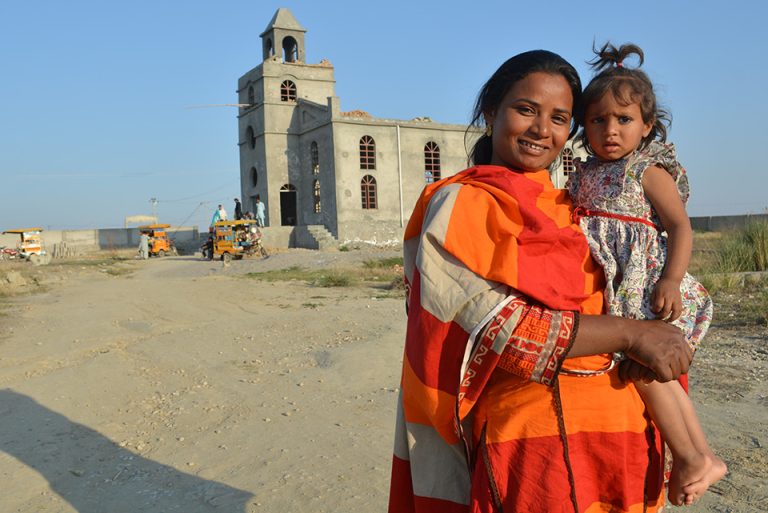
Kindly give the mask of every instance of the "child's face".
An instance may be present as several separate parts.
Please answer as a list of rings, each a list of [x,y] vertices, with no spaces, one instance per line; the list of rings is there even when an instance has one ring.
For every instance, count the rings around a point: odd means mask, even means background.
[[[541,170],[550,165],[561,151],[569,135],[573,104],[573,97],[570,86],[562,75],[539,72],[534,72],[514,84],[502,100],[496,111],[485,115],[486,123],[492,126],[492,155],[491,164],[515,168],[525,171]]]
[[[634,102],[627,105],[623,105],[617,101],[613,94],[609,91],[598,101],[587,106],[585,118],[585,133],[588,141],[594,152],[600,160],[611,161],[624,158],[638,148],[643,138],[649,134],[654,122],[644,123],[639,103]]]

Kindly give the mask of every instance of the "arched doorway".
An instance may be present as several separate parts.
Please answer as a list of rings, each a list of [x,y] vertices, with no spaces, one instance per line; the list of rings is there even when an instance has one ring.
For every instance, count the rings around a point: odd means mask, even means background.
[[[286,184],[281,187],[280,192],[281,226],[295,226],[297,223],[297,210],[296,187],[290,184]]]

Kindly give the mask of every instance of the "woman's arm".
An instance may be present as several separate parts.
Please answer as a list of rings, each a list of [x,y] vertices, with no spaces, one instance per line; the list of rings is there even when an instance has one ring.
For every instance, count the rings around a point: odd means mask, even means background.
[[[552,384],[564,359],[623,351],[635,365],[622,366],[622,378],[642,381],[671,381],[687,370],[693,355],[680,329],[663,321],[634,320],[608,315],[581,315],[577,312],[552,310],[532,302],[514,289],[496,283],[496,287],[480,289],[463,303],[454,320],[468,332],[474,331],[472,326],[482,326],[477,343],[490,347],[503,357],[500,366],[524,379],[545,384]],[[508,304],[499,310],[493,306],[502,303]],[[490,321],[486,320],[488,312],[494,312]]]
[[[680,293],[680,284],[687,270],[692,249],[692,231],[690,222],[672,176],[663,168],[652,166],[643,172],[642,183],[644,191],[657,213],[668,236],[668,252],[662,276],[656,284],[650,306],[660,319],[671,321],[676,319],[682,314],[682,301]]]
[[[628,358],[647,368],[650,372],[646,372],[634,366],[626,377],[641,380],[655,380],[663,382],[675,379],[682,373],[687,372],[692,358],[692,352],[685,340],[683,333],[680,329],[663,321],[653,320],[636,320],[607,315],[581,315],[579,322],[579,328],[574,338],[567,358],[614,352],[624,352]]]

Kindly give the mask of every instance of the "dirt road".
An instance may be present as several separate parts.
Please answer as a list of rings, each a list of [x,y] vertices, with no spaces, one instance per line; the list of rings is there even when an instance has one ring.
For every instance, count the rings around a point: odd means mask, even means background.
[[[125,512],[385,512],[395,407],[399,378],[405,315],[402,299],[372,286],[316,288],[302,281],[266,282],[244,277],[246,271],[301,267],[331,268],[398,254],[384,251],[375,253],[282,252],[265,261],[234,262],[229,267],[188,257],[126,262],[108,266],[71,266],[54,271],[40,268],[47,292],[13,298],[0,319],[0,475],[4,484],[0,512],[120,513]],[[730,465],[731,474],[691,512],[768,512],[768,486],[765,478],[768,419],[765,365],[768,351],[764,329],[741,333],[715,329],[698,356],[693,377],[694,398],[713,445]]]

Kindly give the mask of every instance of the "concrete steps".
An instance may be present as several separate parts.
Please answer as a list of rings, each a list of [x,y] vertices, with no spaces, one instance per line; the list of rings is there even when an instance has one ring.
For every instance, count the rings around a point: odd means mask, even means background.
[[[338,242],[328,230],[322,225],[308,225],[307,230],[310,237],[314,240],[316,247],[312,248],[320,250],[338,248]]]

